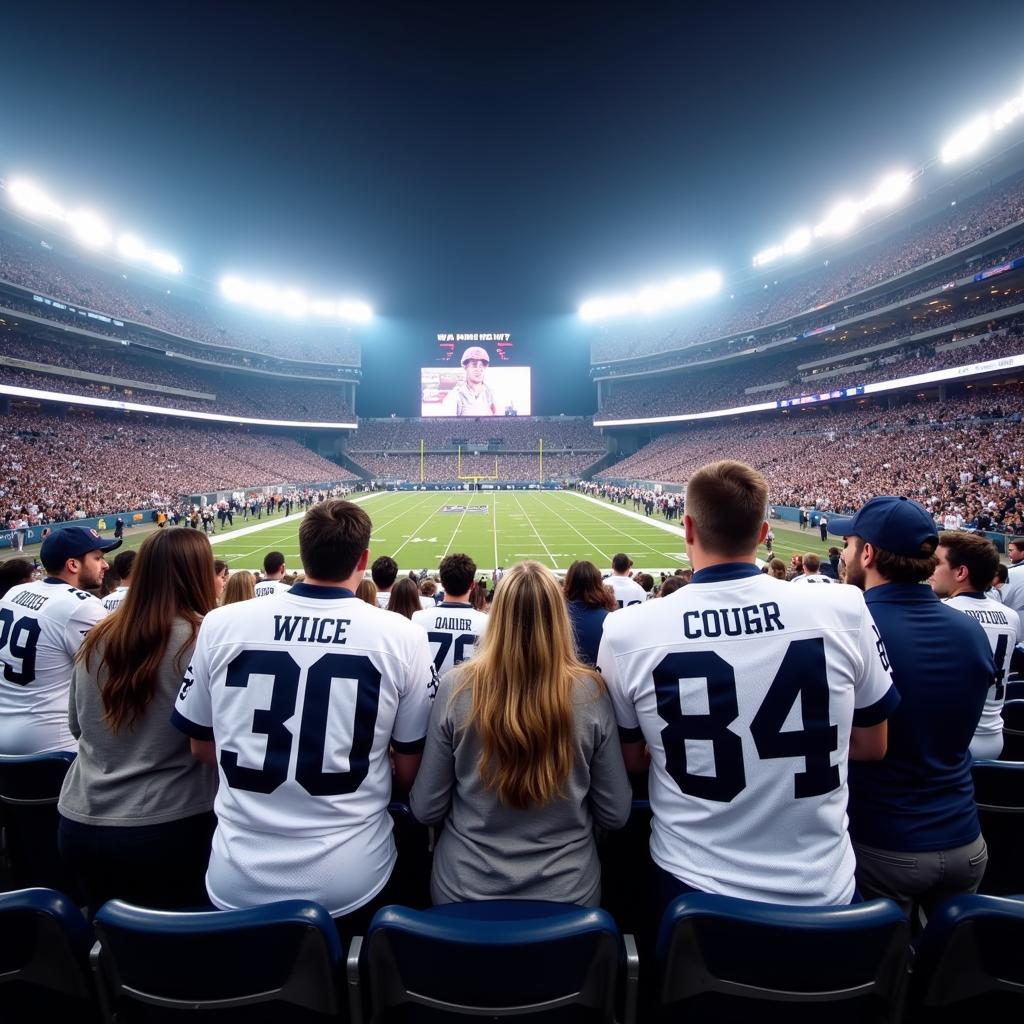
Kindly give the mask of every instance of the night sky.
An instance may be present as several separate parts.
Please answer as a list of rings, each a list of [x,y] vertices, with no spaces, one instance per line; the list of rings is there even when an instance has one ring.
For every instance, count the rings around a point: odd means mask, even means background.
[[[189,272],[213,281],[227,271],[367,298],[379,316],[365,336],[362,413],[413,412],[419,365],[432,359],[436,331],[510,331],[520,360],[535,365],[535,412],[592,412],[595,392],[586,375],[588,334],[573,315],[582,298],[697,269],[745,270],[754,252],[822,213],[843,193],[863,194],[892,167],[915,167],[935,157],[945,135],[1024,83],[1024,2],[905,2],[592,5],[508,4],[242,4],[238,3],[6,4],[0,22],[0,176],[31,175],[68,202],[84,200],[179,256]]]

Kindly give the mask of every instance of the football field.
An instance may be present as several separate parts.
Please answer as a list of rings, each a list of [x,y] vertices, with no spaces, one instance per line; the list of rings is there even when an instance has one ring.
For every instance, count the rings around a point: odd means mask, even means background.
[[[658,516],[647,519],[643,514],[569,491],[495,491],[474,493],[433,491],[425,492],[390,492],[354,496],[372,518],[371,559],[386,554],[395,558],[402,570],[436,570],[443,556],[453,552],[468,553],[482,570],[509,566],[525,559],[533,559],[554,569],[566,569],[575,560],[586,558],[605,570],[616,552],[625,552],[633,559],[637,570],[668,571],[689,566],[681,527]],[[301,515],[249,525],[236,518],[234,528],[213,538],[216,557],[225,559],[233,569],[259,569],[265,552],[279,549],[285,556],[289,569],[300,569],[297,532]],[[788,561],[792,552],[825,552],[828,545],[821,544],[816,531],[801,532],[774,524],[776,555]]]

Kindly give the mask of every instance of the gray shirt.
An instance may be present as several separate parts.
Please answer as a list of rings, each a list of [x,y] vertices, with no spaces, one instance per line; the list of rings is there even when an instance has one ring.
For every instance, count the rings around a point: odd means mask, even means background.
[[[521,810],[502,805],[495,791],[488,789],[479,775],[480,738],[466,726],[471,706],[471,693],[464,689],[453,701],[451,694],[460,677],[458,668],[443,677],[431,713],[423,760],[410,796],[413,813],[423,824],[444,824],[435,849],[431,889],[434,903],[495,899],[542,899],[596,906],[600,898],[600,870],[593,830],[595,824],[611,829],[623,827],[630,813],[631,795],[610,698],[591,678],[577,680],[573,698],[577,758],[561,795],[543,806]]]
[[[177,654],[190,635],[190,626],[182,619],[175,620],[159,671],[154,697],[139,720],[114,734],[105,720],[100,686],[105,674],[95,653],[91,659],[91,673],[81,661],[74,668],[70,691],[69,722],[71,733],[79,739],[78,755],[65,778],[58,805],[60,815],[83,824],[132,827],[165,823],[212,810],[217,781],[216,769],[192,758],[189,739],[171,724],[171,711],[194,645]]]

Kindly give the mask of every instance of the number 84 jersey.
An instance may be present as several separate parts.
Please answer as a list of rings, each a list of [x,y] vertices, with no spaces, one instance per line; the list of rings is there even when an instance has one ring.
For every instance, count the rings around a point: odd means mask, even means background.
[[[847,832],[847,768],[851,728],[879,725],[898,704],[885,652],[860,591],[853,587],[804,588],[763,575],[752,564],[740,563],[710,567],[695,574],[692,584],[665,598],[611,614],[605,621],[598,663],[611,692],[623,742],[646,740],[651,755],[652,859],[663,869],[694,889],[760,901],[794,904],[844,904],[853,898],[855,859]]]

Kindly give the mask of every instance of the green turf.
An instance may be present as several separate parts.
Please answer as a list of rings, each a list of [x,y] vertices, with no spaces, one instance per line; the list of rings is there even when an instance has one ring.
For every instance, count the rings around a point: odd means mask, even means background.
[[[553,568],[566,569],[573,560],[588,559],[602,568],[609,568],[612,556],[621,550],[633,558],[637,570],[667,570],[688,566],[682,533],[667,532],[653,524],[664,519],[643,521],[622,514],[618,506],[590,501],[572,492],[499,491],[470,494],[455,492],[414,492],[386,493],[359,499],[372,518],[371,558],[386,554],[396,558],[402,570],[436,569],[442,557],[451,552],[469,553],[481,568],[507,567],[525,559],[534,559]],[[247,525],[236,518],[235,530],[218,536],[214,552],[234,569],[260,568],[264,554],[273,549],[284,553],[289,568],[300,568],[297,534],[298,520],[275,522],[265,529],[238,538],[231,535]],[[792,552],[825,552],[828,545],[821,544],[816,530],[802,533],[775,523],[776,555],[788,561]],[[441,512],[445,505],[484,506],[485,512]]]

